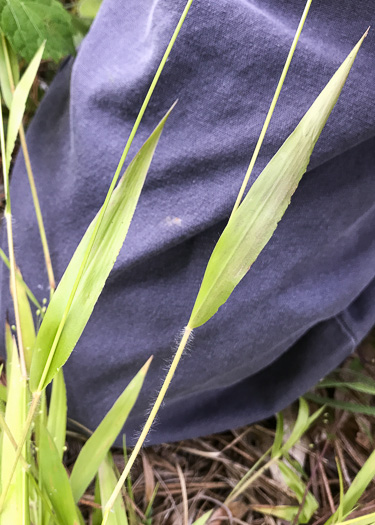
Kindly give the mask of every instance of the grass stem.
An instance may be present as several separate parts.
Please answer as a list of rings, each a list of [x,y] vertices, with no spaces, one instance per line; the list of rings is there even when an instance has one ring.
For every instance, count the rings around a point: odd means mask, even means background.
[[[20,140],[30,187],[35,211],[41,239],[45,261],[49,283],[51,297],[56,286],[51,260],[47,239],[38,196],[35,183],[35,179],[33,173],[26,141],[24,129],[23,125],[21,124],[19,131]],[[15,87],[12,70],[10,63],[8,51],[4,35],[1,35],[3,51],[4,53],[9,83],[12,93],[14,93]]]
[[[187,343],[192,332],[192,330],[188,325],[185,329],[176,353],[153,407],[148,417],[141,434],[119,479],[119,480],[104,509],[102,525],[106,525],[109,517],[109,514],[127,478],[137,456],[149,432],[166,394]]]
[[[272,101],[260,134],[253,154],[235,203],[229,219],[230,220],[240,204],[247,186],[250,177],[261,147],[278,99],[295,50],[297,44],[308,13],[312,2],[312,0],[307,0],[306,4],[291,47],[280,78]]]

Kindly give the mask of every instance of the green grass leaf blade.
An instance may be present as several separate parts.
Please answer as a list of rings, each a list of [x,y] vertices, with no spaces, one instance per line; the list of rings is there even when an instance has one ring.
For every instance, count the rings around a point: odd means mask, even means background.
[[[236,286],[246,274],[271,237],[287,208],[300,180],[307,168],[312,151],[319,136],[338,98],[364,38],[365,34],[331,79],[302,119],[294,131],[284,143],[254,183],[245,198],[228,223],[215,247],[207,266],[188,326],[193,329],[207,322],[227,300]]]
[[[10,163],[16,140],[22,121],[25,110],[27,99],[38,70],[44,49],[44,42],[36,53],[16,87],[14,92],[9,115],[7,134],[6,149],[7,168],[9,172]]]
[[[192,525],[206,525],[211,516],[213,512],[213,510],[211,510],[207,512],[195,521],[194,522]]]
[[[329,398],[330,397],[323,397],[313,394],[309,393],[305,395],[305,398],[318,404],[323,404],[330,407],[339,409],[347,411],[352,413],[356,413],[371,416],[375,416],[375,408],[374,406],[358,404]]]
[[[251,508],[253,511],[258,512],[265,515],[277,517],[290,523],[292,523],[294,519],[298,512],[299,508],[298,506],[280,505],[275,506],[273,505],[252,505]]]
[[[125,422],[137,399],[150,363],[150,359],[142,368],[125,389],[104,418],[96,430],[84,445],[74,465],[70,479],[74,499],[77,503],[95,475],[113,443],[119,434]]]
[[[36,337],[33,316],[28,298],[25,287],[23,285],[23,279],[20,270],[16,267],[16,284],[17,292],[15,297],[17,297],[20,321],[22,329],[22,340],[25,359],[26,366],[28,371],[30,370],[32,350],[34,346]]]
[[[364,493],[366,489],[375,476],[375,451],[373,451],[352,482],[352,483],[340,502],[340,508],[336,512],[325,524],[329,525],[337,522],[339,515],[347,515],[353,511],[359,499]]]
[[[66,435],[67,409],[66,387],[62,368],[60,370],[53,380],[52,385],[51,401],[49,406],[47,428],[55,444],[61,460],[62,460],[65,445]]]
[[[42,390],[53,378],[72,352],[91,314],[126,237],[153,155],[170,110],[162,120],[130,164],[112,195],[98,231],[83,274],[78,286],[61,334],[54,351],[50,353],[79,271],[98,216],[93,221],[87,230],[65,272],[50,303],[38,333],[30,374],[30,388],[34,392],[38,389]]]
[[[28,397],[26,381],[22,376],[16,343],[11,334],[9,325],[7,323],[6,328],[7,352],[7,401],[5,415],[5,422],[15,441],[18,442],[22,434],[26,416]],[[19,523],[28,523],[29,515],[28,492],[28,485],[27,474],[20,460],[19,461],[11,481],[0,517],[0,525]],[[14,444],[4,432],[1,444],[1,487],[6,487],[13,468],[16,454]],[[26,446],[21,450],[25,457]]]
[[[100,466],[98,471],[100,492],[101,506],[104,508],[117,484],[117,478],[114,471],[113,459],[109,451]],[[112,511],[109,516],[107,523],[109,525],[128,525],[128,521],[124,504],[121,493],[117,498],[113,506]]]
[[[60,459],[60,456],[53,439],[46,427],[41,426],[40,439],[39,448],[40,446],[40,471],[42,479],[42,484],[51,502],[59,523],[62,525],[79,525],[80,522],[79,513],[74,501],[67,473]]]
[[[7,45],[4,35],[1,35],[0,50],[0,79],[1,91],[3,99],[7,107],[10,108],[13,96],[12,89],[9,78],[8,73],[8,69],[6,59],[5,52],[9,52],[10,46]],[[6,48],[4,53],[4,47]]]
[[[306,486],[305,484],[296,472],[295,472],[283,462],[279,462],[278,466],[285,481],[288,487],[295,493],[298,503],[303,504],[302,510],[298,509],[300,513],[299,519],[299,523],[309,523],[313,515],[318,508],[318,502],[310,491],[306,491]]]

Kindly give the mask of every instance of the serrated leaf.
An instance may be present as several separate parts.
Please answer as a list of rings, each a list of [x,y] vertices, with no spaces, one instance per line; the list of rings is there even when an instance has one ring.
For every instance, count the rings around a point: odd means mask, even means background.
[[[30,61],[42,43],[46,40],[46,45],[43,58],[51,58],[56,61],[68,54],[74,53],[73,30],[70,15],[66,12],[61,3],[56,0],[0,0],[0,28],[9,40],[15,51],[21,55],[26,61]]]
[[[87,230],[67,268],[55,292],[49,305],[37,336],[36,349],[33,355],[30,376],[30,388],[33,392],[46,387],[69,357],[89,319],[98,298],[126,237],[155,149],[166,121],[169,115],[169,111],[133,159],[112,195],[102,221],[77,290],[51,362],[49,364],[49,353],[67,304],[97,220],[98,214]],[[43,379],[43,375],[46,367],[48,371]]]
[[[302,176],[306,170],[316,142],[339,96],[365,35],[364,35],[304,116],[294,131],[284,143],[254,183],[245,198],[228,223],[215,247],[207,266],[201,286],[188,324],[190,328],[196,328],[208,321],[227,300],[237,285],[246,274],[271,237],[286,210]]]
[[[111,408],[95,431],[82,448],[73,468],[70,479],[73,495],[76,502],[80,499],[97,472],[107,453],[123,427],[129,414],[133,407],[137,399],[145,378],[150,362],[149,360],[129,384]]]

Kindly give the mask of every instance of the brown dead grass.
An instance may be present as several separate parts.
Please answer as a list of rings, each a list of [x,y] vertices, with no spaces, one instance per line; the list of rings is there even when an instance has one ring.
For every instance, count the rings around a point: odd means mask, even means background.
[[[127,504],[133,511],[135,523],[151,523],[155,525],[187,525],[212,508],[216,509],[209,523],[213,525],[229,524],[280,525],[288,522],[266,517],[252,510],[252,505],[296,505],[297,503],[276,467],[266,472],[237,500],[227,506],[223,504],[230,491],[266,450],[272,445],[275,429],[275,418],[263,422],[212,436],[146,448],[138,459],[131,474],[133,499],[126,495]],[[339,484],[336,459],[340,462],[346,490],[374,447],[375,418],[328,407],[318,422],[292,451],[292,455],[302,466],[306,473],[305,481],[319,503],[319,508],[311,524],[322,525],[336,509],[339,499]],[[356,354],[348,359],[335,374],[345,380],[349,369],[359,366],[364,373],[375,379],[375,333],[361,345]],[[375,406],[374,397],[337,388],[314,391],[319,394],[338,400]],[[375,511],[375,483],[372,483],[361,499],[358,507],[351,517],[359,516]],[[82,507],[89,524],[94,502],[93,492],[91,489],[82,500]],[[284,411],[284,425],[293,427],[298,407],[294,405]],[[157,485],[157,494],[153,504],[152,522],[145,521],[144,513]],[[73,461],[80,447],[79,440],[70,440],[69,463]],[[115,451],[114,460],[120,472],[124,466],[122,451]],[[311,412],[319,406],[311,403]]]

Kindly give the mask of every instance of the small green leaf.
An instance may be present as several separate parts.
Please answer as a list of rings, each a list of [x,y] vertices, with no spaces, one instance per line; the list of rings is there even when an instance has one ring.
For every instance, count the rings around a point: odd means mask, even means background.
[[[62,459],[65,445],[66,433],[67,411],[67,403],[65,382],[62,368],[53,380],[51,399],[49,407],[47,428],[56,446],[60,459]]]
[[[124,425],[126,420],[136,401],[143,384],[150,363],[150,359],[132,380],[114,404],[95,431],[85,444],[82,449],[75,463],[71,474],[70,481],[74,498],[77,503],[94,477],[99,467],[113,443],[119,434]]]
[[[236,286],[246,274],[271,237],[286,210],[302,176],[306,170],[316,142],[339,96],[365,35],[364,35],[318,97],[292,133],[253,184],[245,198],[228,223],[215,247],[207,266],[188,326],[193,329],[207,322],[227,300]]]
[[[313,394],[309,393],[305,395],[305,398],[318,404],[323,404],[330,407],[339,409],[347,411],[353,413],[357,413],[371,416],[375,416],[375,406],[364,405],[356,403],[352,403],[333,399],[327,397],[323,397]]]
[[[9,172],[10,163],[19,129],[21,125],[25,109],[27,99],[38,70],[44,49],[44,42],[42,44],[29,65],[16,87],[11,104],[8,123],[6,147],[7,169]]]
[[[58,519],[59,524],[64,525],[79,525],[80,521],[78,514],[79,512],[74,502],[67,473],[60,459],[60,456],[53,439],[50,435],[46,427],[41,426],[40,439],[40,471],[43,486],[52,504],[54,510]]]
[[[101,464],[98,471],[101,505],[104,508],[117,484],[117,478],[114,471],[113,459],[109,451]],[[107,521],[107,525],[128,525],[128,521],[123,500],[121,494],[117,498],[112,508],[112,510]]]
[[[91,223],[70,262],[51,300],[38,333],[36,344],[36,350],[33,355],[30,377],[30,388],[33,392],[46,387],[69,357],[90,317],[94,307],[126,237],[153,155],[162,131],[170,112],[168,112],[134,158],[112,195],[100,226],[82,277],[79,284],[62,332],[52,357],[48,357],[57,332],[82,262],[98,216]]]
[[[26,61],[30,61],[42,43],[46,40],[46,45],[43,58],[51,58],[56,61],[66,55],[75,52],[72,35],[73,31],[70,16],[65,10],[60,2],[56,0],[0,0],[0,28],[9,40],[15,51],[21,55]]]

